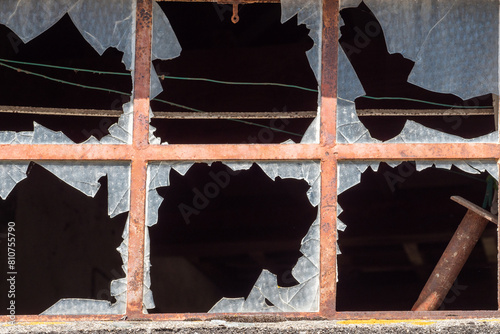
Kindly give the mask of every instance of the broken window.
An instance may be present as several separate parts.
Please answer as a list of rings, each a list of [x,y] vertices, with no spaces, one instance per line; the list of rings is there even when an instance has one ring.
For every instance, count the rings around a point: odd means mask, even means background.
[[[498,171],[496,162],[474,161],[441,162],[411,161],[399,162],[392,161],[387,163],[349,162],[341,163],[339,167],[339,184],[338,211],[343,227],[338,240],[341,252],[338,256],[339,277],[337,299],[337,309],[343,311],[410,310],[416,302],[425,284],[467,212],[467,208],[451,199],[459,196],[489,211],[496,212],[498,204],[495,197]],[[438,310],[497,310],[497,226],[490,221],[440,306]]]
[[[340,29],[338,139],[342,142],[455,142],[460,141],[493,142],[497,140],[498,52],[498,30],[489,28],[498,25],[498,4],[494,1],[483,1],[473,4],[466,1],[447,1],[436,5],[419,1],[412,3],[398,3],[386,0],[342,2]]]
[[[0,236],[16,231],[19,243],[14,252],[0,241],[0,257],[4,266],[16,262],[19,273],[0,272],[1,306],[18,305],[0,317],[5,321],[85,319],[211,319],[227,315],[273,319],[273,311],[290,318],[367,318],[498,316],[497,216],[495,209],[498,174],[497,96],[498,92],[498,1],[397,2],[390,0],[297,0],[185,1],[88,0],[8,1],[0,9],[0,88],[0,198]],[[434,268],[455,230],[467,240],[461,224],[473,222],[484,224],[484,231],[476,229],[477,244],[467,243],[470,253],[439,305],[421,307],[435,289],[427,284]],[[5,275],[15,275],[19,291],[17,299],[2,293],[14,286]]]
[[[155,129],[156,143],[182,144],[213,143],[280,143],[289,140],[295,142],[308,141],[309,136],[303,137],[317,115],[318,107],[319,66],[318,55],[320,17],[316,2],[303,1],[309,7],[304,9],[302,4],[285,1],[281,4],[250,4],[239,7],[238,14],[239,20],[236,25],[231,18],[233,12],[231,5],[218,5],[214,3],[160,2],[160,6],[170,21],[182,50],[179,57],[168,61],[156,60],[153,64],[164,91],[152,99],[151,105],[154,116],[150,123]],[[185,17],[193,18],[185,21]]]
[[[8,1],[3,4],[0,20],[3,45],[0,60],[3,81],[0,109],[3,117],[1,137],[4,143],[71,143],[75,142],[117,144],[129,143],[131,139],[132,115],[132,80],[135,55],[135,0],[118,0],[110,2],[66,0],[65,1],[33,2]],[[158,6],[154,6],[155,26],[153,37],[158,44],[152,51],[155,56],[167,59],[176,55],[177,49],[165,45],[173,39],[169,34],[170,25]],[[152,91],[159,88],[153,84]],[[54,133],[61,130],[64,134]]]
[[[148,217],[151,270],[147,270],[146,282],[151,282],[154,302],[145,306],[160,313],[184,312],[273,312],[316,311],[318,307],[319,287],[319,221],[317,207],[319,203],[319,166],[316,162],[276,163],[272,162],[246,163],[217,162],[212,164],[180,164],[158,163],[149,166]]]
[[[127,230],[126,223],[129,206],[129,169],[128,165],[108,164],[85,164],[54,162],[45,162],[27,163],[2,163],[0,167],[2,177],[1,192],[1,262],[3,267],[13,269],[2,272],[1,291],[13,291],[14,298],[2,298],[3,314],[9,314],[10,300],[15,300],[15,308],[19,314],[120,314],[125,312],[125,290]]]

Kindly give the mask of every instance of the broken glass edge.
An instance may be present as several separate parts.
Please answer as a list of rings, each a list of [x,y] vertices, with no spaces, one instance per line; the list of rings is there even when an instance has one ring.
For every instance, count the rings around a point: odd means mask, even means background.
[[[313,47],[305,52],[310,66],[313,71],[318,84],[318,90],[320,93],[321,81],[321,57],[323,16],[322,15],[323,7],[322,0],[281,0],[281,6],[282,10],[281,21],[282,24],[297,14],[298,20],[297,25],[305,24],[310,31],[309,36],[313,41]],[[321,102],[321,94],[318,94],[318,104],[317,115],[306,130],[300,142],[302,144],[308,144],[319,143]],[[158,59],[166,60],[174,58],[180,55],[180,45],[166,16],[162,15],[168,24],[167,31],[172,32],[167,42],[179,45],[179,54],[173,56],[169,54],[168,56],[158,56],[153,49],[153,60]],[[151,94],[152,98],[158,95],[162,90],[160,82],[153,67],[152,66],[151,89]],[[149,143],[155,145],[168,145],[168,142],[161,142],[161,138],[154,135],[156,129],[150,125],[149,136]],[[150,109],[150,122],[155,113]],[[153,20],[153,26],[155,21],[155,13]],[[291,143],[287,141],[281,144],[285,144]],[[155,3],[160,11],[161,8]],[[155,35],[152,40],[155,41]],[[153,43],[154,46],[159,43]],[[159,84],[159,89],[156,88]]]
[[[356,98],[364,95],[361,85],[356,75],[350,63],[341,48],[339,51],[339,94],[347,90],[350,98],[345,98],[339,95],[337,106],[338,106],[337,121],[337,141],[340,143],[381,143],[381,141],[372,138],[368,130],[359,119],[353,102]],[[465,139],[461,137],[444,133],[424,126],[411,120],[407,120],[401,132],[393,138],[383,143],[497,143],[499,136],[497,130],[486,135],[470,139]],[[353,92],[357,92],[357,96],[353,96]]]
[[[122,236],[123,240],[121,244],[117,249],[123,261],[122,269],[125,273],[125,277],[112,280],[110,284],[110,295],[116,299],[114,303],[104,300],[100,300],[77,298],[63,298],[59,300],[40,315],[84,315],[107,314],[125,314],[127,301],[126,300],[127,282],[128,250],[128,239],[129,217],[127,219]]]
[[[361,175],[369,166],[376,172],[381,162],[387,163],[390,167],[395,168],[406,161],[400,160],[396,161],[392,160],[390,161],[342,161],[338,163],[337,168],[338,178],[337,191],[338,195],[360,183],[361,181]],[[478,174],[481,172],[486,172],[498,181],[499,179],[499,169],[496,160],[439,160],[435,161],[429,160],[415,160],[417,172],[429,168],[438,168],[450,170],[452,165],[468,173]],[[343,210],[337,200],[337,230],[344,231],[349,226],[341,221],[339,217]],[[338,255],[342,254],[337,240],[336,245]],[[337,282],[338,280],[338,265],[337,267]]]
[[[435,161],[431,160],[415,160],[417,172],[429,168],[438,168],[450,170],[452,165],[467,173],[478,174],[482,172],[486,172],[498,181],[499,179],[499,170],[497,162],[493,160],[439,160]],[[390,161],[342,161],[337,165],[338,175],[338,180],[337,189],[338,195],[360,183],[361,181],[361,174],[370,166],[373,171],[377,171],[380,163],[384,162],[393,168],[405,162],[404,160]],[[348,226],[342,222],[338,217],[344,211],[337,202],[337,225],[339,226],[339,220],[343,231]]]
[[[29,162],[14,162],[2,161],[0,164],[0,197],[5,200],[18,183],[27,177],[27,171],[29,166]]]
[[[339,69],[338,88],[337,142],[342,143],[381,143],[372,137],[358,118],[354,104],[355,99],[364,95],[365,93],[357,76],[342,48],[339,48],[339,58],[338,65]],[[409,77],[415,76],[419,62],[418,55],[422,46],[421,44],[413,51],[408,53],[406,43],[414,43],[418,38],[408,38],[408,29],[407,25],[410,20],[398,11],[398,7],[413,6],[420,6],[420,2],[391,2],[392,7],[387,5],[388,0],[369,0],[364,1],[373,12],[382,26],[390,53],[400,53],[404,56],[416,62]],[[413,121],[407,120],[402,131],[397,136],[386,142],[393,143],[439,143],[448,142],[452,143],[465,142],[497,143],[499,139],[498,131],[472,139],[466,139],[428,128]],[[452,93],[465,100],[469,98],[490,93],[498,94],[498,31],[496,31],[496,38],[492,39],[497,43],[495,62],[495,66],[485,68],[489,76],[492,72],[496,79],[485,84],[484,78],[474,73],[475,82],[477,87],[483,87],[481,92],[470,87],[469,77],[464,75],[464,71],[457,71],[451,79],[441,73],[439,78],[444,78],[449,82],[459,82],[464,79],[469,88],[464,92],[455,92],[450,89],[440,89],[414,80],[414,84],[433,91],[445,93]],[[429,30],[434,30],[437,24],[442,22],[440,14],[446,16],[455,5],[441,9],[442,14],[435,10],[432,15],[438,15],[436,22]],[[358,0],[344,0],[341,5],[341,9],[358,6],[362,1]],[[484,64],[477,61],[477,55],[471,54],[470,61],[476,64]],[[426,26],[414,24],[411,32],[416,34],[418,29]],[[419,10],[407,10],[405,14],[418,15]],[[498,5],[495,0],[496,6],[495,19],[498,24]],[[426,69],[434,75],[441,72],[434,69]],[[447,61],[451,56],[441,56],[438,60]],[[477,12],[475,4],[471,4],[472,12]],[[402,27],[393,24],[395,16],[398,22]],[[340,16],[338,29],[344,24]],[[460,0],[462,4],[467,5],[467,0]],[[422,45],[426,42],[428,38],[423,38]],[[430,82],[434,82],[434,79],[425,79]],[[457,52],[451,49],[455,57]],[[468,44],[461,40],[461,45]]]
[[[281,0],[281,23],[284,23],[297,14],[297,25],[305,24],[309,30],[309,35],[313,42],[313,47],[306,52],[309,64],[315,75],[318,85],[318,92],[321,92],[321,69],[322,63],[321,59],[323,18],[323,5],[322,0]],[[317,115],[307,129],[300,143],[307,144],[319,143],[321,103],[321,94],[318,94],[318,108]]]
[[[305,312],[317,312],[319,308],[319,268],[320,242],[319,238],[320,230],[320,215],[319,210],[317,216],[302,240],[300,251],[304,254],[298,260],[292,271],[292,275],[296,274],[299,284],[294,287],[278,287],[276,276],[264,269],[247,298],[223,298],[213,306],[209,313],[220,312],[285,312],[291,310]],[[312,195],[308,196],[310,202],[315,207],[319,206],[320,190],[320,161],[301,161],[280,163],[274,162],[255,162],[266,174],[270,178],[275,181],[276,177],[287,178],[292,178],[305,181],[309,184]],[[158,187],[169,186],[169,172],[173,169],[184,175],[194,163],[180,163],[156,162],[148,164],[146,226],[150,227],[157,223],[158,215],[158,210],[163,200],[156,190]],[[307,292],[307,298],[303,296],[294,299],[293,306],[282,302],[280,307],[269,307],[265,302],[265,298],[271,301],[276,300],[282,300],[280,296],[288,291],[304,288]],[[253,162],[221,162],[234,171],[247,170],[252,166]],[[150,271],[149,246],[145,259],[145,281],[150,282]],[[264,299],[260,298],[258,302],[253,298],[261,293],[264,285],[267,290]],[[149,286],[144,285],[144,289],[149,295],[151,291]],[[153,294],[148,302],[154,305]],[[146,243],[149,245],[149,234]],[[155,308],[149,307],[144,303],[145,308]],[[203,162],[209,165],[213,162]]]
[[[425,2],[421,1],[405,2],[382,0],[365,0],[364,2],[374,14],[383,29],[389,54],[399,53],[416,63],[409,76],[408,82],[432,91],[455,94],[465,100],[471,98],[491,93],[498,94],[498,46],[499,34],[498,29],[489,29],[499,26],[499,1],[482,0],[472,3],[466,0],[440,1]],[[347,0],[342,2],[341,9],[359,6],[361,0]],[[475,35],[476,31],[483,31],[480,36]],[[439,45],[439,48],[433,48],[434,45]],[[447,38],[443,39],[444,34]]]
[[[104,176],[108,176],[108,215],[112,218],[121,213],[128,212],[130,208],[130,165],[125,163],[121,164],[88,163],[48,162],[36,162],[41,166],[69,185],[90,197],[94,197],[100,187],[99,179]],[[110,284],[110,293],[116,300],[114,304],[107,301],[72,298],[62,298],[41,315],[66,315],[99,314],[124,314],[126,309],[126,297],[128,250],[128,238],[129,218],[128,216],[122,235],[123,240],[117,250],[120,254],[123,263],[122,268],[126,277],[112,280]]]

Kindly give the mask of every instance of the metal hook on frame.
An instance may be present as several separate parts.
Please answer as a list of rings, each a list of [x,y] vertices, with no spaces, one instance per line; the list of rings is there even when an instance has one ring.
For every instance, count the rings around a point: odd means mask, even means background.
[[[233,9],[233,14],[231,18],[231,22],[232,21],[234,25],[235,24],[239,21],[238,8],[239,2],[234,1],[232,5]]]

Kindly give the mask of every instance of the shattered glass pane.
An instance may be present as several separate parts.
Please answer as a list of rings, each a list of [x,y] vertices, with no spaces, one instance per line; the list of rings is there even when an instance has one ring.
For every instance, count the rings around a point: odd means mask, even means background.
[[[285,22],[291,23],[291,18],[296,18],[299,26],[303,25],[309,30],[308,33],[313,42],[312,48],[308,45],[304,50],[300,50],[300,54],[305,51],[308,62],[313,74],[317,84],[320,88],[321,76],[321,53],[322,31],[322,9],[323,5],[321,0],[285,0],[280,2],[281,8],[281,22],[284,26]],[[203,28],[210,29],[214,26],[218,27],[212,32],[203,31],[203,33],[210,37],[203,41],[204,49],[207,53],[203,52],[203,58],[209,59],[210,56],[216,57],[212,53],[215,49],[219,49],[221,45],[227,43],[235,50],[249,48],[245,43],[252,41],[249,45],[257,44],[254,40],[265,40],[268,38],[256,38],[256,33],[264,37],[269,36],[263,29],[271,26],[271,17],[269,13],[263,14],[256,16],[260,21],[260,25],[265,28],[256,30],[252,26],[248,27],[241,27],[242,21],[237,26],[230,24],[236,28],[232,31],[225,26],[228,22],[222,23],[224,17],[223,13],[227,10],[227,4],[224,9],[219,13],[219,9],[214,6],[219,17],[213,22],[209,23]],[[269,130],[276,132],[272,134],[272,139],[264,139],[277,143],[283,143],[286,139],[278,140],[278,136],[290,135],[301,138],[300,143],[319,143],[319,116],[311,116],[303,120],[296,118],[284,119],[285,122],[290,122],[286,131],[282,131],[281,126],[274,126],[274,119],[270,122],[265,122],[258,119],[250,121],[241,121],[238,119],[231,119],[233,125],[228,124],[227,128],[231,127],[236,134],[226,131],[228,137],[234,136],[237,139],[230,139],[236,143],[240,143],[247,138],[240,139],[239,135],[244,131],[252,131],[247,129],[248,125],[258,125],[257,129],[270,131]],[[180,141],[185,140],[183,135],[185,135],[184,131],[178,130],[179,125],[185,126],[190,129],[198,127],[205,129],[208,134],[204,137],[200,134],[201,139],[190,137],[192,142],[198,143],[204,141],[216,140],[210,143],[220,143],[227,139],[221,139],[216,135],[214,140],[210,138],[211,132],[211,126],[213,122],[208,120],[176,119],[178,118],[170,119],[153,118],[153,112],[151,112],[150,119],[155,126],[150,126],[150,136],[149,140],[151,144],[162,144],[166,145],[169,143],[187,143]],[[208,105],[185,102],[182,101],[189,101],[190,95],[186,94],[187,98],[179,94],[174,97],[179,99],[174,102],[165,92],[159,97],[162,99],[152,100],[153,110],[156,112],[165,108],[176,111],[182,112],[188,110],[192,112],[201,111],[213,112],[210,108],[218,109],[214,106],[215,102]],[[190,26],[187,28],[181,25],[176,25],[174,17],[177,12],[177,17],[181,16],[175,7],[176,6],[168,7],[162,3],[163,9],[170,15],[172,15],[171,20],[175,28],[178,32],[179,38],[181,42],[187,44],[183,54],[184,58],[177,63],[185,67],[193,67],[194,68],[202,66],[195,58],[198,55],[191,53],[188,45],[196,43],[189,39],[183,40],[183,34],[190,35],[185,30],[194,30],[201,28],[198,26]],[[163,69],[164,78],[162,80],[169,79],[169,73],[175,72],[179,78],[183,78],[184,75],[194,77],[206,76],[209,78],[202,78],[202,80],[218,79],[214,75],[220,75],[226,78],[226,74],[221,69],[219,74],[207,74],[206,69],[198,73],[180,75],[178,70],[172,65],[161,65],[165,63],[158,62],[154,65],[158,65],[155,70],[159,72],[160,65],[168,67],[168,70]],[[235,112],[246,111],[253,111],[252,108],[261,108],[258,112],[262,111],[267,108],[267,98],[261,98],[258,104],[252,105],[236,103],[236,107],[231,107]],[[152,98],[158,95],[162,90],[158,80],[158,76],[152,73]],[[166,35],[170,38],[164,38],[164,44],[169,43],[178,43],[177,39],[174,34],[170,37],[169,33],[171,29],[170,25],[164,29]],[[153,59],[158,59],[165,60],[173,58],[172,54],[157,55],[153,51]],[[206,6],[202,8],[211,9],[202,13],[206,16],[208,22],[214,17],[212,8]],[[217,98],[216,93],[208,94],[213,101],[223,101],[227,100],[231,101],[233,97],[229,99],[227,97]],[[242,59],[237,63],[233,63],[238,67],[246,67],[250,62],[246,59]],[[306,110],[317,109],[317,115],[319,115],[319,108],[320,97],[318,93],[318,103],[312,107],[308,105]],[[279,47],[282,53],[285,46],[281,46],[281,41],[272,46],[272,48]],[[250,81],[255,84],[259,79],[244,80],[240,79],[236,80],[225,79],[231,81]],[[294,102],[292,98],[288,95],[285,102],[293,106]],[[260,61],[259,66],[262,66],[259,71],[262,72],[267,72]],[[235,95],[235,90],[231,89],[227,95]],[[215,47],[212,49],[204,44],[211,45],[212,42]],[[213,64],[209,67],[218,68],[219,64]],[[259,4],[260,7],[275,6],[271,5]],[[196,99],[196,102],[207,100],[206,98]],[[190,66],[188,61],[192,61],[197,65]],[[269,99],[280,100],[275,95]],[[153,38],[153,46],[159,44]],[[228,68],[233,68],[233,64],[227,64]],[[269,79],[263,79],[259,81],[270,82]],[[269,48],[264,50],[259,52],[269,52]],[[288,140],[289,144],[292,140],[298,141],[293,138]],[[313,122],[309,123],[312,117],[315,117]],[[165,101],[168,101],[169,106],[165,106]],[[258,137],[265,137],[259,132]],[[277,110],[278,109],[273,103],[272,107]],[[271,91],[271,88],[262,90],[265,91]],[[197,16],[201,14],[197,12],[193,15]],[[242,132],[237,131],[241,126]],[[257,137],[252,134],[249,138]],[[201,7],[206,4],[201,4],[197,7]],[[224,122],[221,119],[217,124]],[[303,125],[306,119],[308,124]],[[168,80],[163,85],[168,85]],[[264,141],[259,138],[259,143]],[[249,9],[254,5],[248,5]],[[191,85],[197,85],[191,81]],[[173,91],[166,88],[165,91]],[[289,52],[286,57],[293,53]],[[308,99],[301,99],[302,102]],[[252,110],[245,110],[245,107]],[[286,36],[288,41],[290,36]],[[213,128],[217,130],[217,125]],[[164,128],[170,127],[166,131]],[[294,62],[292,65],[299,64]],[[247,12],[253,11],[253,8]],[[285,71],[289,73],[294,71]],[[286,111],[286,105],[283,109]],[[247,140],[253,143],[255,141]],[[196,50],[200,51],[197,46]],[[198,35],[202,35],[201,31]],[[265,42],[269,44],[269,40]],[[295,42],[292,44],[300,44]],[[294,51],[297,49],[289,49]],[[302,66],[302,62],[298,63]],[[200,91],[204,91],[203,87]],[[221,7],[223,5],[216,5]],[[279,58],[270,56],[272,58]],[[265,47],[269,47],[267,44]]]
[[[277,276],[267,270],[262,271],[247,298],[223,298],[208,312],[297,312],[313,312],[318,310],[319,304],[319,210],[317,217],[302,240],[300,251],[302,255],[292,270],[292,275],[299,284],[291,287],[282,287],[278,286]],[[310,186],[307,196],[312,206],[318,206],[320,199],[320,169],[319,162],[307,161],[309,162],[260,162],[256,163],[271,180],[291,178],[299,180],[305,180]],[[151,227],[158,222],[158,210],[163,200],[155,189],[169,185],[169,175],[172,168],[184,175],[193,164],[189,163],[173,163],[162,162],[148,164],[147,220],[147,226]],[[251,167],[252,163],[248,162],[224,162],[232,171],[247,170]],[[150,265],[149,258],[146,258],[145,267],[145,281],[150,282]],[[149,257],[149,238],[147,238],[146,253]],[[154,308],[153,303],[145,307],[149,309]],[[150,294],[149,286],[144,286]],[[267,302],[273,303],[270,307]]]
[[[384,310],[403,311],[411,309],[428,279],[436,274],[433,270],[462,222],[468,209],[452,200],[453,196],[460,197],[493,214],[498,205],[495,198],[499,170],[496,160],[431,160],[401,161],[389,160],[385,161],[343,161],[338,164],[337,226],[343,232],[338,233],[337,251],[342,250],[338,258],[337,311],[380,311]],[[439,306],[439,310],[490,309],[497,309],[496,291],[498,286],[496,273],[497,265],[496,249],[497,229],[496,224],[488,224],[470,253],[466,264],[453,279],[453,286],[448,295]],[[489,251],[483,245],[482,239],[493,239],[493,244]],[[491,269],[491,275],[484,274]],[[456,286],[462,287],[458,293]]]
[[[88,43],[101,55],[109,48],[115,48],[123,53],[122,61],[128,70],[132,71],[132,78],[134,69],[136,4],[135,0],[113,0],[109,1],[87,0],[69,0],[29,1],[7,0],[2,2],[2,6],[0,10],[0,23],[14,31],[25,44],[40,35],[61,19],[67,13],[76,27]],[[157,4],[153,1],[153,36],[154,46],[152,51],[154,60],[159,57],[167,59],[177,56],[180,52],[180,47],[166,17]],[[73,142],[62,133],[50,130],[36,123],[33,132],[16,133],[12,132],[0,132],[0,143],[13,144],[19,143],[40,144],[72,144]],[[116,124],[112,125],[109,129],[109,135],[105,136],[100,142],[106,144],[118,144],[131,143],[133,106],[131,102],[123,104],[123,113]],[[153,96],[158,94],[161,87],[152,67],[153,80],[151,90]],[[96,138],[91,137],[84,143],[95,144],[100,143]]]
[[[485,0],[472,3],[466,0],[448,1],[420,1],[406,2],[386,0],[367,0],[363,2],[372,11],[382,28],[387,44],[387,48],[390,54],[398,53],[415,63],[408,78],[408,82],[434,92],[454,94],[464,100],[488,94],[498,94],[498,50],[499,30],[495,28],[499,26],[499,1]],[[343,50],[339,47],[338,141],[342,143],[374,143],[379,141],[370,137],[369,132],[358,118],[354,104],[355,99],[365,94],[359,80]],[[430,129],[418,123],[408,120],[400,134],[389,142],[406,143],[473,142],[498,142],[498,132],[466,140],[457,136]],[[341,3],[341,9],[356,7],[362,3],[358,0],[346,0]],[[357,38],[370,38],[365,34]],[[340,28],[344,25],[341,19]]]
[[[128,212],[130,208],[130,164],[104,163],[47,162],[39,162],[38,164],[69,185],[90,197],[95,197],[100,186],[99,179],[107,174],[108,212],[109,217],[114,217],[121,213]],[[77,314],[124,314],[126,307],[126,277],[112,280],[110,290],[111,295],[116,298],[116,302],[112,304],[108,301],[65,298],[61,300],[41,314],[48,315]],[[0,167],[3,182],[0,186],[0,195],[4,200],[18,183],[27,177],[29,162],[1,162]],[[128,241],[128,221],[122,234],[123,242],[118,249],[123,261],[123,271],[127,273]]]
[[[282,0],[281,3],[282,12],[281,21],[283,23],[287,21],[294,16],[298,14],[298,24],[305,24],[308,29],[310,29],[309,36],[313,39],[314,43],[312,48],[306,52],[310,65],[314,72],[318,83],[318,89],[320,92],[321,82],[321,55],[322,29],[323,25],[322,20],[322,13],[323,5],[321,0]],[[319,138],[320,108],[318,108],[318,114],[307,130],[300,143],[319,143]],[[320,100],[320,95],[318,95],[318,103]]]

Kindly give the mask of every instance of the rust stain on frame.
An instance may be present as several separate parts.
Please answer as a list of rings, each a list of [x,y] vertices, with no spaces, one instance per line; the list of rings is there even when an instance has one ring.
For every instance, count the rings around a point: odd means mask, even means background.
[[[329,153],[328,146],[335,144],[336,130],[336,107],[337,85],[338,22],[339,8],[339,0],[323,0],[322,59],[321,100],[321,118],[320,137],[321,145],[326,145],[323,158],[321,162],[321,170],[320,239],[320,316],[331,317],[336,313],[336,246],[337,235],[336,230],[336,191],[337,187],[336,178],[337,165],[334,155]]]
[[[131,166],[131,201],[129,235],[129,248],[127,294],[127,317],[132,318],[140,317],[143,312],[143,296],[145,217],[146,184],[147,174],[147,161],[136,157]],[[138,151],[148,147],[149,129],[149,107],[151,59],[152,15],[152,0],[138,0],[136,10],[136,31],[135,60],[134,89],[133,151]]]
[[[338,35],[339,0],[323,0],[323,20],[322,43],[322,62],[321,93],[321,144],[334,144],[336,135],[336,120],[337,86],[337,73]]]

